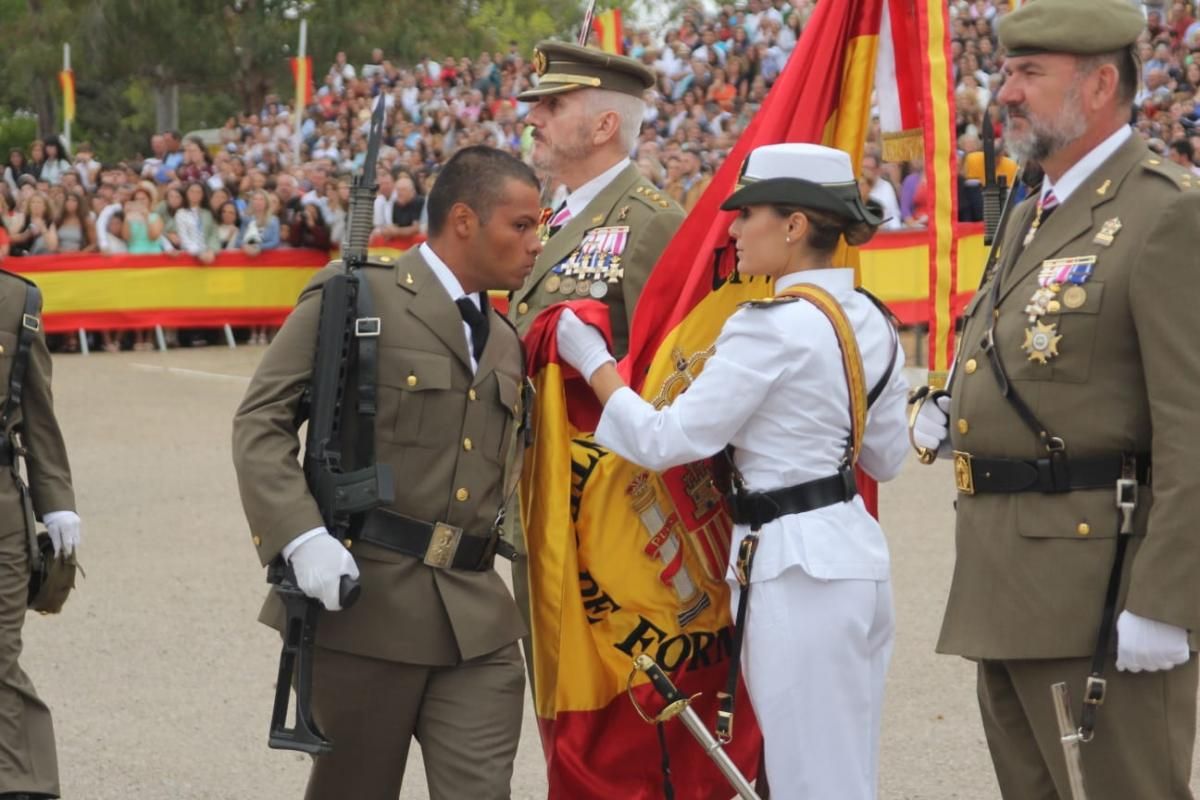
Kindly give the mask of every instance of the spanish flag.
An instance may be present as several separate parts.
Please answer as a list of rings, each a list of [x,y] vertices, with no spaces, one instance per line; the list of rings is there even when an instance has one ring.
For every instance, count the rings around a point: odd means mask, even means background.
[[[63,70],[59,72],[59,81],[63,96],[63,116],[65,121],[74,121],[76,114],[76,100],[74,75],[72,70]]]
[[[715,722],[716,694],[728,673],[733,629],[725,574],[732,526],[711,462],[690,464],[658,474],[629,463],[596,444],[592,436],[598,410],[587,386],[557,359],[554,334],[558,306],[543,313],[526,338],[531,375],[538,390],[534,441],[525,462],[520,495],[529,559],[536,711],[548,765],[549,798],[657,798],[663,796],[660,748],[653,727],[644,723],[631,701],[657,711],[654,690],[632,668],[633,658],[645,652],[669,673],[704,721]],[[845,149],[857,164],[868,127],[883,0],[847,0],[819,3],[787,65],[751,123],[658,262],[637,304],[628,356],[617,366],[628,383],[656,406],[669,404],[702,369],[722,324],[740,302],[772,293],[764,279],[738,276],[728,231],[734,213],[720,210],[752,148],[779,142],[817,142]],[[726,800],[733,792],[683,726],[669,720],[662,727],[679,800]],[[726,750],[747,777],[755,778],[761,745],[744,692],[740,691],[734,738]],[[607,316],[586,302],[574,304],[583,319],[603,322]],[[864,486],[864,499],[874,507],[874,486]],[[855,263],[853,252],[842,254],[843,263]]]
[[[596,36],[598,44],[603,51],[619,55],[624,53],[624,36],[620,9],[610,9],[595,16],[592,23],[592,29]]]
[[[303,58],[291,58],[290,63],[296,88],[295,101],[297,110],[302,111],[312,102],[314,95],[312,81],[312,59],[309,55]]]

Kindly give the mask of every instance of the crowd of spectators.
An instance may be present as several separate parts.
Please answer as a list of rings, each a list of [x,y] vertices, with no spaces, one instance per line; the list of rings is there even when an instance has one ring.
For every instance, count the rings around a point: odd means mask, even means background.
[[[187,253],[207,264],[221,250],[238,249],[251,253],[287,246],[330,248],[339,244],[345,231],[350,177],[363,163],[371,109],[379,97],[387,106],[387,128],[379,162],[379,192],[374,209],[375,240],[404,245],[422,233],[424,196],[443,162],[460,146],[486,143],[526,157],[533,142],[523,120],[530,106],[515,97],[537,80],[529,58],[513,42],[506,51],[398,65],[377,49],[358,67],[342,52],[322,76],[296,136],[293,109],[272,95],[258,111],[229,119],[206,139],[165,131],[150,138],[148,154],[101,164],[85,142],[71,155],[55,137],[9,152],[0,186],[0,256],[85,251],[108,253]],[[649,180],[690,210],[780,74],[813,12],[816,0],[740,0],[710,13],[692,6],[667,31],[633,30],[626,35],[626,52],[654,69],[658,83],[647,92],[643,127],[633,159]],[[1194,2],[1175,2],[1147,11],[1147,29],[1140,44],[1143,82],[1134,113],[1134,124],[1156,151],[1193,169],[1200,142],[1196,97],[1200,95],[1200,28]],[[981,137],[985,108],[999,137],[1003,117],[994,99],[1002,79],[995,24],[1009,6],[1007,0],[949,0],[960,166],[960,220],[980,219]],[[892,229],[922,227],[929,221],[921,162],[885,163],[876,121],[871,128],[862,165],[861,190],[883,206]],[[1015,164],[1002,158],[1001,171],[1011,177]]]

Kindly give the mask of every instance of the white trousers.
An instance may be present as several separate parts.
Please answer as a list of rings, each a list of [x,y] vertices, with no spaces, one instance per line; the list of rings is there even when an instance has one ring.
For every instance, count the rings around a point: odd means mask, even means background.
[[[877,794],[879,741],[885,677],[893,644],[894,620],[890,581],[813,579],[799,567],[791,567],[773,579],[752,585],[742,656],[745,683],[764,738],[766,770],[772,796],[781,800],[873,800]],[[739,591],[734,586],[733,605],[735,614]]]

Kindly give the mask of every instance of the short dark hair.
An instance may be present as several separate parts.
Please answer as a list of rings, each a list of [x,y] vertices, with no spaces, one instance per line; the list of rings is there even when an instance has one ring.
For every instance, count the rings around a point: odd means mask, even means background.
[[[508,179],[516,180],[538,189],[540,184],[533,170],[518,158],[498,149],[482,145],[477,145],[458,150],[441,169],[436,182],[427,199],[428,219],[428,230],[430,237],[439,235],[454,204],[465,203],[486,223],[503,197],[503,190]]]
[[[1195,150],[1191,142],[1185,138],[1181,138],[1175,140],[1170,143],[1170,148],[1180,155],[1184,156],[1190,161],[1194,161]]]

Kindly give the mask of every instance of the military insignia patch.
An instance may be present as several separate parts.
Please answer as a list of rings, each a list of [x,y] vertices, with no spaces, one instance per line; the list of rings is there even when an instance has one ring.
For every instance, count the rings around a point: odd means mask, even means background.
[[[1122,228],[1122,224],[1119,218],[1115,217],[1104,222],[1100,230],[1093,239],[1093,243],[1107,247],[1112,245],[1115,238],[1118,233]]]
[[[532,64],[538,76],[544,75],[548,67],[548,60],[544,53],[539,49],[535,49],[532,58]]]

